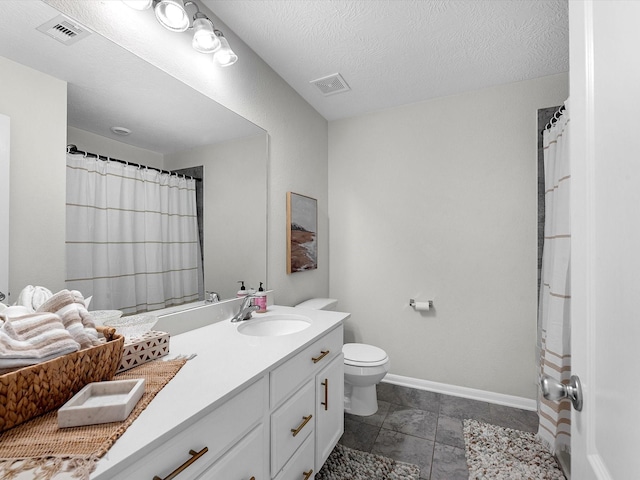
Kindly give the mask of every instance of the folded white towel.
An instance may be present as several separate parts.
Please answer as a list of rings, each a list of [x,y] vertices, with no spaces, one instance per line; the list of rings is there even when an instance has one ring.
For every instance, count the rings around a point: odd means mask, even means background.
[[[58,315],[50,313],[29,313],[20,316],[19,311],[14,310],[15,317],[11,315],[10,309],[5,309],[0,315],[2,322],[0,329],[0,373],[5,373],[10,370],[39,363],[66,354],[78,351],[80,346],[66,329]]]

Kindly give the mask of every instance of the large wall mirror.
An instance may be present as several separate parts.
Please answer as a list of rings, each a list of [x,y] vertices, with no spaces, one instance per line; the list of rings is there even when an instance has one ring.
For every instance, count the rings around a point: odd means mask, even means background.
[[[6,0],[0,6],[0,56],[66,82],[67,113],[66,144],[76,144],[78,149],[167,170],[203,167],[203,242],[204,290],[217,292],[222,300],[235,297],[240,279],[253,288],[267,279],[267,206],[268,135],[265,131],[105,38],[95,33],[68,44],[57,40],[37,28],[59,17],[60,13],[43,2]],[[127,127],[132,133],[125,137],[113,133],[110,127]],[[117,307],[103,304],[100,308]],[[12,284],[13,291],[21,286]]]

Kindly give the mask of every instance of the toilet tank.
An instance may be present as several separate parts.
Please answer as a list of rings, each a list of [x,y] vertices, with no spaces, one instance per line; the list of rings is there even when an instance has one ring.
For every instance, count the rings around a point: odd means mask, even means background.
[[[296,305],[295,307],[305,308],[319,310],[330,310],[335,311],[337,307],[337,299],[329,298],[312,298]]]

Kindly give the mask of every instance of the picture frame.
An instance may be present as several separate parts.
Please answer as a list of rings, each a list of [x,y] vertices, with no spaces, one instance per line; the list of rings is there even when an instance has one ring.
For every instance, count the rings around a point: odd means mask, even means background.
[[[287,274],[317,269],[317,200],[311,197],[287,191]]]

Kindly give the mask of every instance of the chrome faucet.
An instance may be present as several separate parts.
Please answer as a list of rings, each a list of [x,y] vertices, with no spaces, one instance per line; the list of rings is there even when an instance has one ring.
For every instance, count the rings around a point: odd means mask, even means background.
[[[256,296],[252,295],[248,295],[243,298],[239,311],[233,318],[232,316],[231,322],[241,322],[239,321],[247,320],[251,318],[252,312],[257,311],[260,307],[257,305],[251,305],[251,300]]]
[[[205,291],[205,303],[216,303],[220,301],[218,292],[209,291]]]

